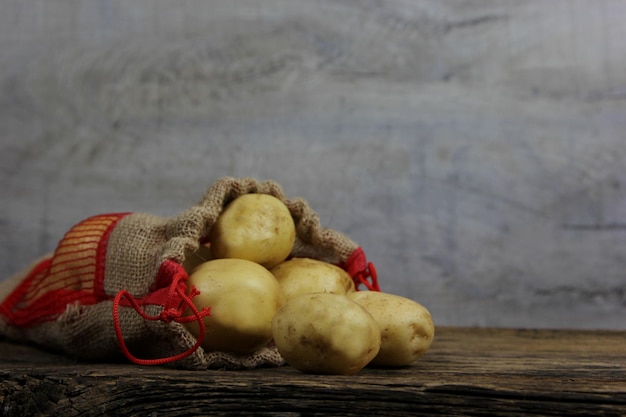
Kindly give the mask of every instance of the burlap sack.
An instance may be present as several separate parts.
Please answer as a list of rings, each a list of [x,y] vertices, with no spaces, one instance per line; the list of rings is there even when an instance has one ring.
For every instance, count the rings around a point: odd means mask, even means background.
[[[236,197],[248,193],[263,193],[275,196],[286,204],[296,224],[296,240],[291,256],[316,258],[342,266],[353,278],[357,286],[364,285],[370,289],[378,289],[375,271],[358,245],[343,234],[321,226],[318,216],[302,198],[287,199],[278,184],[272,181],[260,182],[251,178],[239,179],[227,177],[220,179],[209,188],[199,203],[175,217],[165,218],[143,213],[119,213],[99,215],[86,219],[69,230],[59,243],[54,253],[40,260],[15,277],[0,283],[0,334],[13,340],[35,343],[43,347],[90,360],[112,360],[125,357],[139,364],[166,364],[187,369],[227,368],[232,369],[283,364],[283,359],[274,347],[268,346],[251,355],[239,356],[222,352],[206,352],[181,323],[199,319],[210,312],[197,312],[185,318],[182,313],[190,306],[192,296],[185,285],[187,274],[182,266],[186,255],[196,250],[206,240],[212,226],[223,208]]]

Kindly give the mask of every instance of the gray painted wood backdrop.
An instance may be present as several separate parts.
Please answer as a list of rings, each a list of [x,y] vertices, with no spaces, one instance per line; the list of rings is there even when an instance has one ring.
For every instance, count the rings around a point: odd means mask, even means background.
[[[626,4],[620,0],[495,1],[379,0],[222,0],[218,1],[6,0],[0,1],[0,272],[4,279],[53,247],[65,231],[82,218],[101,212],[142,211],[173,216],[195,202],[216,178],[225,175],[279,180],[288,195],[305,197],[319,213],[325,225],[343,231],[360,243],[378,268],[383,290],[414,298],[430,308],[437,324],[523,327],[626,328]]]

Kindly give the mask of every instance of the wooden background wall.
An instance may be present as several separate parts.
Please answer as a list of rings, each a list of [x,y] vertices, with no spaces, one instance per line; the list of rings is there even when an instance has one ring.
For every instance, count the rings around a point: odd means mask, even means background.
[[[116,211],[146,211],[160,215],[174,215],[196,202],[210,184],[223,174],[278,180],[288,195],[305,197],[319,213],[324,224],[349,234],[377,265],[384,290],[417,299],[430,309],[437,324],[529,327],[626,328],[626,3],[620,0],[477,0],[441,2],[437,0],[179,0],[0,0],[0,277],[6,278],[46,251],[51,251],[65,230],[88,215]]]

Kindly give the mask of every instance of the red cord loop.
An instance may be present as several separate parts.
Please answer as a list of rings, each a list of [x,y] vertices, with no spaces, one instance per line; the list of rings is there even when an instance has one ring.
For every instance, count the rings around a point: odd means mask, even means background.
[[[345,263],[340,265],[345,269],[352,278],[358,290],[361,284],[371,291],[381,291],[378,282],[377,272],[373,263],[367,261],[365,254],[362,248],[358,247],[348,258]]]
[[[377,272],[375,267],[372,262],[368,262],[366,268],[362,271],[357,274],[355,278],[357,279],[359,283],[364,285],[368,290],[373,291],[381,291],[378,283]]]
[[[173,277],[168,289],[166,298],[162,304],[156,301],[155,293],[151,294],[144,299],[137,300],[126,290],[122,290],[117,293],[113,301],[113,315],[114,327],[119,345],[126,358],[134,363],[142,365],[159,365],[173,362],[184,358],[194,353],[200,346],[205,334],[205,328],[203,317],[210,315],[210,308],[205,308],[199,311],[192,302],[192,298],[200,293],[193,287],[188,295],[184,280],[188,279],[186,273],[177,272]],[[144,359],[138,358],[131,353],[126,345],[119,316],[119,308],[124,300],[127,306],[132,307],[144,320],[183,323],[194,321],[198,322],[200,332],[195,344],[185,351],[169,357],[154,359]],[[163,305],[163,309],[159,315],[154,316],[147,313],[142,307],[149,304]],[[183,316],[184,311],[188,308],[192,311],[192,315]]]

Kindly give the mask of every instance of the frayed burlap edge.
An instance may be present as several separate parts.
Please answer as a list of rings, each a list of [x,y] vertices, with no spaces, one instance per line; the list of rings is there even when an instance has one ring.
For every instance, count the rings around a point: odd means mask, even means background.
[[[167,225],[167,241],[161,254],[161,261],[171,259],[180,263],[184,261],[186,252],[196,250],[201,242],[205,239],[223,208],[236,198],[244,194],[255,193],[269,194],[281,200],[287,207],[292,215],[296,228],[296,240],[290,256],[297,257],[312,257],[332,263],[342,263],[358,248],[357,244],[342,233],[322,226],[318,215],[303,198],[298,197],[291,199],[287,198],[279,184],[271,180],[259,181],[253,178],[244,178],[222,177],[213,184],[205,193],[199,203],[169,221]]]

